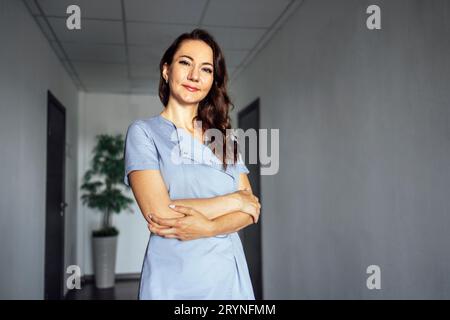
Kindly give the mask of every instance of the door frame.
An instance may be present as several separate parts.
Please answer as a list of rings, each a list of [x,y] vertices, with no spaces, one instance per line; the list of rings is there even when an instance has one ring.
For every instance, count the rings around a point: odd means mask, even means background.
[[[63,167],[62,172],[62,179],[61,183],[62,193],[61,204],[66,202],[65,201],[66,161],[66,109],[58,99],[52,94],[50,90],[47,90],[47,111],[46,150],[46,169],[48,169],[49,153],[49,149],[50,115],[50,105],[54,106],[64,115],[64,138],[62,164]],[[47,250],[48,242],[47,244],[48,212],[48,199],[47,195],[48,187],[48,170],[46,170],[46,174],[45,205],[46,209],[45,223],[44,268],[44,299],[47,299],[48,292],[49,290],[47,281],[48,277],[47,274],[49,271],[47,265],[48,264],[47,257]],[[61,230],[63,243],[61,247],[61,261],[59,261],[62,267],[59,274],[61,281],[59,291],[59,299],[64,299],[64,286],[65,274],[64,270],[65,262],[65,223],[66,221],[65,208],[60,208],[63,212],[61,219]]]
[[[261,122],[260,113],[260,99],[259,97],[254,100],[248,105],[238,112],[237,117],[238,123],[238,127],[240,129],[241,119],[251,112],[256,112],[256,117],[258,125],[257,131],[258,146],[259,144],[259,131]],[[260,253],[259,251],[260,259],[260,277],[259,282],[261,292],[260,293],[261,297],[254,297],[257,298],[264,299],[263,269],[263,254],[262,231],[262,227],[261,223],[263,222],[262,215],[261,215],[258,224],[260,239]],[[252,190],[255,195],[258,196],[260,203],[262,203],[261,184],[261,177],[260,173],[261,171],[259,155],[257,157],[258,174],[257,178],[259,182],[256,188],[252,185]],[[255,295],[258,295],[258,292],[255,292]],[[245,238],[244,240],[244,248],[245,246]],[[257,149],[259,152],[259,145]],[[261,207],[261,214],[263,211]],[[246,156],[246,161],[248,158]],[[245,229],[242,231],[245,232]],[[244,152],[247,150],[243,150]]]

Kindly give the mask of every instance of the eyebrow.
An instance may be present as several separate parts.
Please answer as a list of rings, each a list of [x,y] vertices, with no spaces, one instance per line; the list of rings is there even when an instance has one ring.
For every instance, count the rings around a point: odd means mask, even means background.
[[[195,60],[193,58],[187,55],[182,55],[178,58],[185,57],[191,60]],[[204,64],[207,64],[213,67],[213,65],[212,64],[208,62],[205,62],[203,63],[202,62],[202,66]]]

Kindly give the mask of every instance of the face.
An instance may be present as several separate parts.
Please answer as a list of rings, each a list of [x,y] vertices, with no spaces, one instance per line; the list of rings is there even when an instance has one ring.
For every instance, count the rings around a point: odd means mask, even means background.
[[[184,40],[174,56],[170,67],[166,63],[163,68],[163,75],[164,79],[169,79],[170,95],[182,104],[196,104],[205,98],[212,86],[214,80],[213,65],[213,52],[211,47],[201,40]]]

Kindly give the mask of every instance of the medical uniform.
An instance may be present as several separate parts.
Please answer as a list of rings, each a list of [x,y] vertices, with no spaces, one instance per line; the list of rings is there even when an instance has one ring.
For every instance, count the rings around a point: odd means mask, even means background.
[[[139,299],[241,299],[255,300],[248,268],[241,241],[237,231],[233,233],[184,241],[178,239],[166,238],[151,233],[149,239],[143,264],[139,292]],[[210,148],[203,144],[183,128],[177,128],[174,123],[160,115],[148,118],[136,120],[128,127],[125,144],[125,184],[129,186],[128,174],[134,170],[158,169],[163,177],[170,199],[207,198],[234,192],[238,190],[239,174],[249,172],[239,156],[238,164],[228,164],[225,171],[220,161]]]

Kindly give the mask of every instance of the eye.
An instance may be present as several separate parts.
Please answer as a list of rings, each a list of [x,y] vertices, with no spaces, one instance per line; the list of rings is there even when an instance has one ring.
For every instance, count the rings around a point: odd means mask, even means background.
[[[203,71],[205,71],[211,74],[213,71],[209,68],[204,68]]]
[[[180,60],[180,62],[178,63],[186,65],[190,65],[190,63],[184,60]]]

